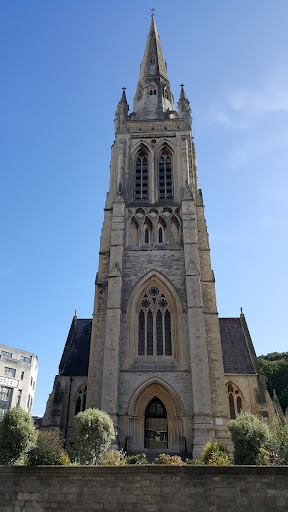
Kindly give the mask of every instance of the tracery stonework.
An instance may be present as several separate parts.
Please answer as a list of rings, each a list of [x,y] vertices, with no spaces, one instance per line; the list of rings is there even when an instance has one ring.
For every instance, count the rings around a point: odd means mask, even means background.
[[[115,141],[112,147],[110,185],[105,206],[95,290],[93,319],[81,320],[74,316],[43,422],[44,428],[60,427],[68,442],[73,441],[73,419],[75,412],[86,407],[97,407],[106,411],[113,419],[117,435],[116,445],[132,453],[146,451],[155,455],[161,451],[199,457],[207,440],[216,439],[229,443],[227,421],[241,410],[252,411],[267,418],[274,414],[273,405],[259,371],[257,360],[244,316],[218,319],[214,275],[211,267],[209,242],[205,219],[202,193],[198,186],[198,175],[190,105],[182,84],[176,110],[153,14],[131,114],[124,89],[115,114]]]

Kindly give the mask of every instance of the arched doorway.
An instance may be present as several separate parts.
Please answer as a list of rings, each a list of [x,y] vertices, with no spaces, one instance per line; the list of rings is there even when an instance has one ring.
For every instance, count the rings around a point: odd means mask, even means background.
[[[167,412],[165,407],[163,403],[156,397],[149,402],[146,408],[145,413],[145,430],[144,434],[145,444],[145,448],[159,450],[168,448],[168,427]]]

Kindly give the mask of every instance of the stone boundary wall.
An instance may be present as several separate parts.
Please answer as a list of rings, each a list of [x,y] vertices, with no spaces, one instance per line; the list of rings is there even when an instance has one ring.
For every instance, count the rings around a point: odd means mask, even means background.
[[[129,466],[124,467],[57,467],[53,466],[31,467],[22,467],[0,466],[0,512],[53,512],[72,511],[83,512],[96,511],[119,512],[232,512],[288,512],[288,467],[261,467],[233,466],[227,467],[191,466],[186,467],[164,466]]]

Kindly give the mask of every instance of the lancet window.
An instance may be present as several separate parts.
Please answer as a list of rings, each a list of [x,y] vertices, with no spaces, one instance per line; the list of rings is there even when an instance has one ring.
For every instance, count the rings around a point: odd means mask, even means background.
[[[241,392],[236,385],[230,382],[229,382],[226,387],[227,387],[228,399],[229,402],[230,416],[231,419],[235,419],[237,414],[238,414],[242,411],[243,405],[243,397]]]
[[[138,153],[136,158],[135,181],[135,199],[148,199],[148,157],[146,152],[142,148]]]
[[[84,412],[86,408],[86,401],[87,389],[87,385],[88,384],[84,383],[78,389],[76,393],[75,400],[75,415],[76,415],[80,412]]]
[[[138,318],[138,356],[172,356],[172,345],[171,312],[169,301],[165,295],[157,286],[152,286],[141,296]]]
[[[159,195],[160,199],[165,199],[173,197],[172,188],[172,160],[171,155],[166,148],[162,153],[159,160]]]

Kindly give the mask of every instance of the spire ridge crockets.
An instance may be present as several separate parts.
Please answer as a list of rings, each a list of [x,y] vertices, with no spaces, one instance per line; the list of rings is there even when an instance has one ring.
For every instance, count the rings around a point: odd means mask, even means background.
[[[174,99],[170,89],[170,85],[167,73],[167,66],[162,53],[159,36],[156,25],[154,13],[152,11],[150,26],[143,58],[140,68],[140,72],[137,87],[136,94],[134,98],[133,111],[138,119],[164,119],[169,117],[169,111],[174,111]]]

